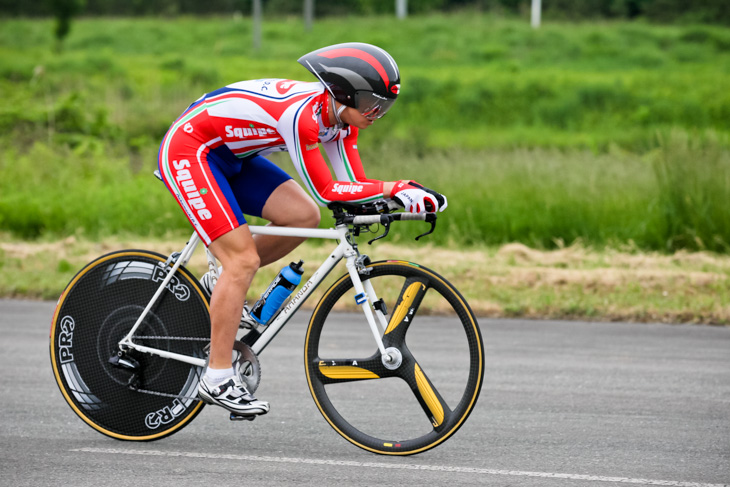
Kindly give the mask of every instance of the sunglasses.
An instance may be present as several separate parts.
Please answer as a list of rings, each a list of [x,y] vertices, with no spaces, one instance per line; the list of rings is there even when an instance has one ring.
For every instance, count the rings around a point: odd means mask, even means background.
[[[388,111],[395,101],[395,98],[385,98],[377,95],[369,91],[358,91],[355,96],[357,105],[358,112],[365,117],[371,119],[378,119],[384,116],[387,111]]]

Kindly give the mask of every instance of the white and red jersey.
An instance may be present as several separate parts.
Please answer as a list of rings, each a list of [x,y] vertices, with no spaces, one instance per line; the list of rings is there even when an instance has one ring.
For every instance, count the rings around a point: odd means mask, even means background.
[[[345,201],[362,202],[382,198],[383,182],[366,178],[357,149],[358,128],[351,127],[340,129],[329,126],[329,106],[327,93],[321,82],[303,82],[280,79],[261,79],[235,83],[205,95],[190,106],[172,126],[180,128],[212,151],[224,144],[239,159],[280,151],[288,151],[301,179],[318,204],[323,206],[332,201]],[[335,180],[319,149],[320,142],[325,150],[335,175]]]

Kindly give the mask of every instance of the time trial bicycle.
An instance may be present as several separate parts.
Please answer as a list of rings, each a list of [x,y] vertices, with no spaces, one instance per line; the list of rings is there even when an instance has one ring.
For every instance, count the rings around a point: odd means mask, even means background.
[[[357,238],[372,231],[375,236],[369,243],[386,236],[393,222],[422,219],[432,225],[425,235],[434,231],[437,215],[396,212],[385,200],[361,205],[331,204],[335,226],[329,229],[288,228],[250,225],[251,233],[334,240],[338,245],[264,328],[241,331],[232,359],[235,369],[253,393],[261,380],[259,355],[339,262],[344,259],[347,272],[333,283],[314,307],[305,336],[304,363],[307,384],[318,410],[337,433],[353,444],[371,452],[388,455],[407,455],[426,451],[449,439],[464,423],[477,402],[484,376],[484,348],[477,320],[463,296],[443,277],[422,265],[398,260],[372,261],[359,251]],[[50,354],[54,376],[66,401],[82,420],[99,432],[119,440],[152,441],[171,435],[190,423],[205,406],[197,397],[197,385],[205,370],[210,335],[209,296],[186,266],[200,241],[195,232],[181,251],[167,256],[147,250],[121,250],[101,256],[79,271],[61,294],[54,313],[50,337]],[[206,248],[209,269],[216,275],[218,263]]]

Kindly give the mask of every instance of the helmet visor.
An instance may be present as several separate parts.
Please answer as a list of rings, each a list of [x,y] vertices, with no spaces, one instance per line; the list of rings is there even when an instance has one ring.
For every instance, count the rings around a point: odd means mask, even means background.
[[[388,111],[395,101],[395,98],[388,98],[382,97],[370,91],[358,91],[356,96],[357,102],[357,109],[359,113],[368,118],[373,119],[381,118]]]

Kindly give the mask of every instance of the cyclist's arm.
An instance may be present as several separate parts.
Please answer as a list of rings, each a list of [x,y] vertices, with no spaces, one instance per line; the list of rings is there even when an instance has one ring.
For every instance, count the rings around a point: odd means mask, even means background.
[[[319,149],[318,134],[319,130],[318,123],[312,118],[310,109],[305,106],[303,109],[285,114],[280,121],[280,127],[279,132],[284,140],[293,162],[305,186],[319,205],[325,206],[332,201],[342,201],[363,202],[383,198],[383,182],[375,180],[362,181],[355,179],[345,178],[337,180],[333,179],[328,165]]]
[[[396,183],[392,181],[383,181],[371,179],[366,177],[357,146],[358,128],[350,126],[347,130],[346,136],[330,142],[324,142],[322,145],[326,152],[332,166],[338,179],[345,180],[378,183],[383,182],[383,198],[389,198],[393,188]]]
[[[338,179],[343,180],[378,183],[380,180],[373,180],[366,177],[357,147],[358,128],[350,126],[342,130],[340,136],[336,139],[331,141],[323,142],[322,145],[325,151]]]
[[[358,129],[350,126],[347,130],[342,130],[339,137],[322,143],[339,180],[346,178],[350,181],[377,183],[382,184],[383,198],[390,198],[394,200],[408,211],[417,213],[443,211],[447,206],[446,197],[412,180],[403,180],[395,182],[385,182],[366,178],[357,148],[357,141]]]

